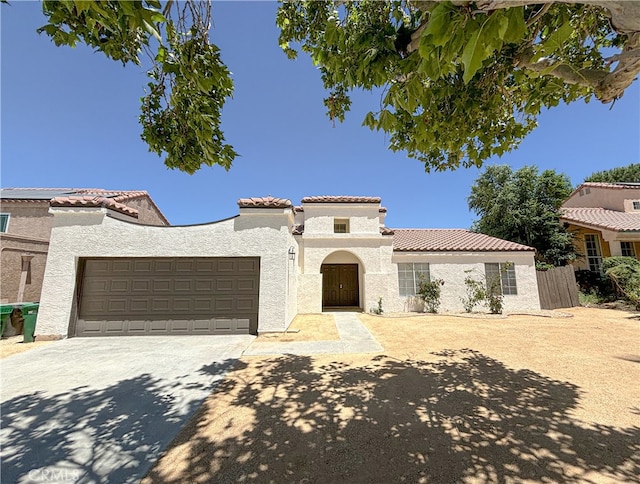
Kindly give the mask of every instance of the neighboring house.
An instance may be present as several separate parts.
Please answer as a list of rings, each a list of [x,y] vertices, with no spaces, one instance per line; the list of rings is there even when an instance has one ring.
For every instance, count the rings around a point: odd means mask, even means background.
[[[576,234],[575,244],[582,256],[574,265],[578,269],[587,269],[594,272],[602,272],[602,258],[612,256],[630,256],[640,259],[640,183],[610,183],[588,182],[580,185],[563,204],[561,208],[563,214],[560,220],[568,224],[568,229]]]
[[[0,243],[1,265],[0,298],[3,303],[10,302],[39,301],[54,217],[49,211],[52,200],[58,205],[82,205],[88,207],[109,207],[110,211],[119,214],[129,220],[151,225],[170,225],[167,220],[145,191],[113,191],[98,189],[5,188],[0,190]]]
[[[107,205],[95,208],[79,204],[52,202],[51,211],[55,218],[38,321],[38,333],[72,336],[158,334],[221,334],[284,331],[296,314],[345,309],[369,311],[382,298],[385,312],[416,310],[415,290],[420,274],[432,279],[444,279],[441,310],[461,310],[467,270],[480,279],[505,269],[502,274],[505,311],[540,309],[533,248],[460,229],[389,229],[384,224],[386,213],[378,197],[326,196],[303,198],[301,206],[293,206],[289,200],[270,197],[239,199],[239,215],[203,225],[156,227],[127,223],[127,218]]]

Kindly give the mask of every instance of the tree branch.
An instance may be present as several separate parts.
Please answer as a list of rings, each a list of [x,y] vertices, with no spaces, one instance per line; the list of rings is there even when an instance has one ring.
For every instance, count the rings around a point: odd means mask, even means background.
[[[609,74],[605,71],[594,69],[576,69],[569,65],[554,60],[549,58],[543,58],[535,62],[531,62],[526,59],[519,59],[518,67],[538,73],[542,73],[556,77],[569,84],[574,84],[595,89],[598,84]]]
[[[596,96],[604,103],[610,102],[622,97],[625,90],[637,77],[640,72],[640,31],[630,35],[621,55],[619,56],[618,63],[615,69],[604,78],[600,82],[596,89]],[[635,51],[635,55],[630,54]]]

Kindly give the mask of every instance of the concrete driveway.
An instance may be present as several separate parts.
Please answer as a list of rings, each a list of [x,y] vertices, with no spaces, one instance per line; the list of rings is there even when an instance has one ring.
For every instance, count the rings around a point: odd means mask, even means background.
[[[63,340],[3,359],[0,363],[2,380],[1,395],[2,422],[0,431],[1,449],[1,481],[6,482],[137,482],[155,462],[160,454],[255,337],[248,336],[202,336],[79,338]]]

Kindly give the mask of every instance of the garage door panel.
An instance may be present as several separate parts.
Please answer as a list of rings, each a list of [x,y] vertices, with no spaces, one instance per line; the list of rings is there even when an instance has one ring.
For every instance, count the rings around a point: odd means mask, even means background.
[[[173,287],[172,280],[167,278],[168,279],[157,279],[153,280],[152,285],[154,293],[163,292],[168,292],[172,291]]]
[[[131,283],[131,292],[137,292],[148,293],[151,288],[152,281],[148,279],[130,279]]]
[[[239,311],[244,313],[257,311],[258,309],[256,303],[257,301],[253,298],[242,298],[240,297],[236,299],[236,305],[235,309]]]
[[[151,273],[153,269],[153,265],[152,260],[148,259],[136,259],[133,263],[133,273]]]
[[[76,336],[143,334],[229,334],[257,332],[259,285],[259,258],[132,258],[128,259],[83,259],[84,267]]]
[[[145,321],[141,320],[135,321],[125,321],[126,327],[126,332],[133,334],[139,334],[143,335],[146,331],[146,326]]]
[[[126,325],[124,321],[119,321],[115,320],[117,321],[106,321],[104,325],[104,329],[107,334],[112,333],[122,333],[125,329]]]
[[[121,260],[114,260],[111,268],[111,272],[115,274],[126,273],[130,273],[132,269],[133,265],[133,261]]]
[[[258,281],[254,279],[251,279],[244,277],[237,279],[237,290],[243,292],[248,292],[257,293],[258,289]]]
[[[190,273],[194,271],[196,267],[196,262],[192,260],[176,260],[175,267],[175,271],[178,272],[185,272]]]
[[[193,289],[193,282],[192,280],[180,279],[176,279],[178,280],[174,280],[174,290],[177,292],[191,292]]]
[[[197,272],[203,273],[209,273],[216,272],[217,268],[217,262],[214,260],[197,260],[195,262],[193,270]]]
[[[242,261],[238,261],[238,267],[237,271],[241,273],[254,273],[259,271],[259,264],[258,260],[244,260]]]

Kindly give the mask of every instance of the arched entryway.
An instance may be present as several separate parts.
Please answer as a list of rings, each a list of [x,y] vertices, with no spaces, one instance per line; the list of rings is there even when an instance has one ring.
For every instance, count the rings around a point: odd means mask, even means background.
[[[321,266],[321,272],[323,276],[322,291],[322,304],[323,310],[360,309],[361,305],[360,288],[362,264],[357,257],[351,253],[346,251],[339,251],[333,253],[326,257]]]

